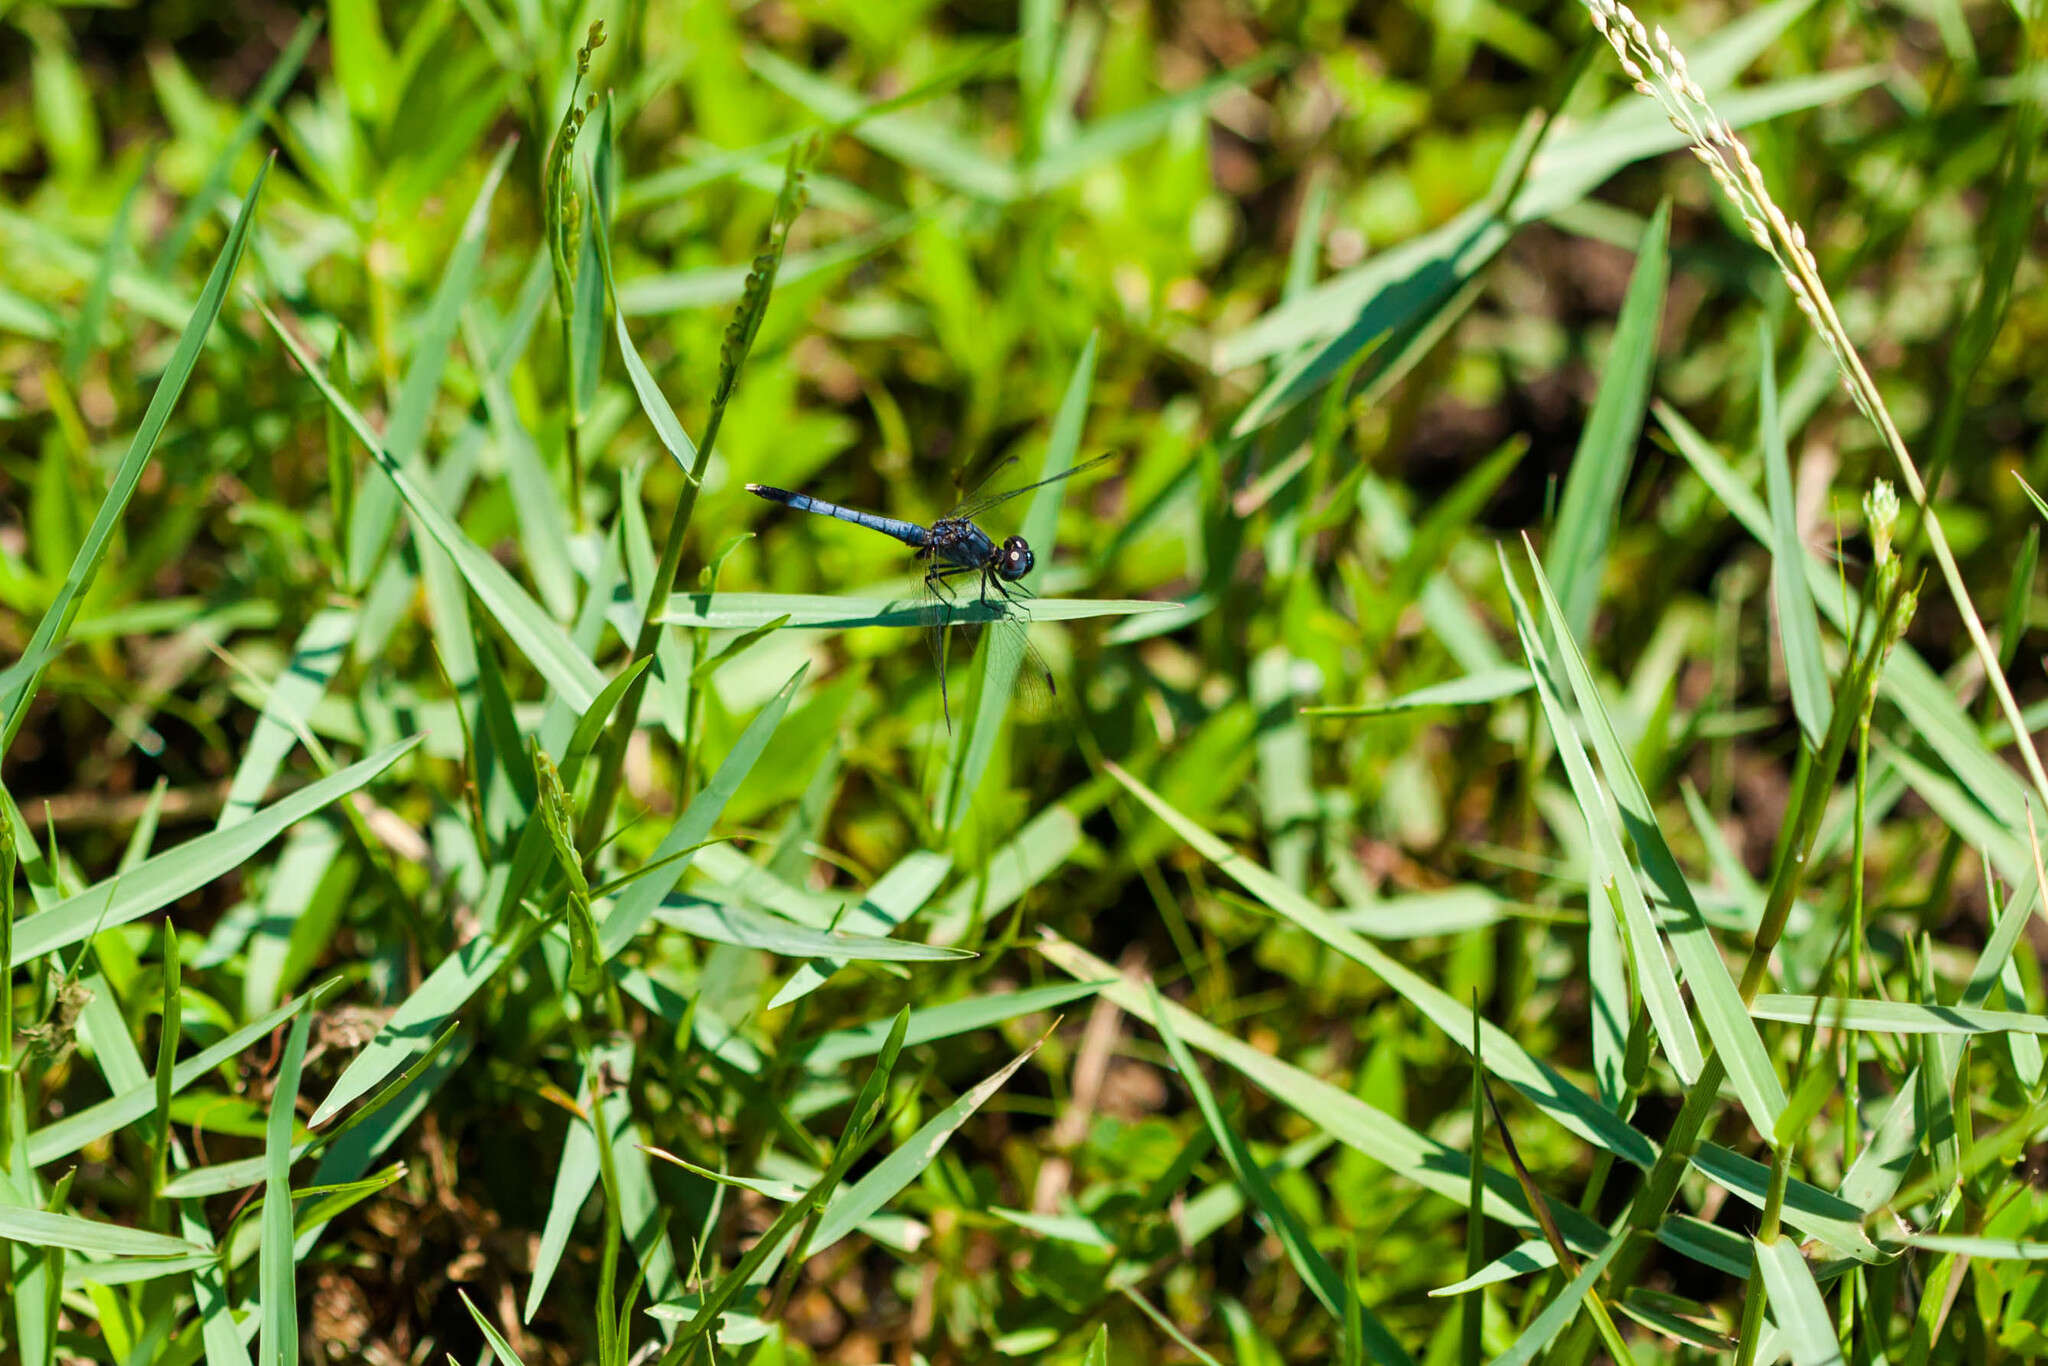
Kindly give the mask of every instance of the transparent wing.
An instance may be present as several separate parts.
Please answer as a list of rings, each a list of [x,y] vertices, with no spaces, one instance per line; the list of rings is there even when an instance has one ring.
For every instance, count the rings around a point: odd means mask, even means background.
[[[1007,660],[1014,659],[1016,671],[1011,710],[1024,717],[1039,717],[1053,711],[1057,690],[1052,674],[1043,657],[1030,641],[1026,618],[1014,612],[989,628],[997,637],[991,641],[990,668],[1008,667]],[[1021,584],[1012,584],[1010,593],[1023,597],[1032,596]]]
[[[1012,455],[988,460],[977,475],[969,465],[962,465],[955,473],[954,484],[959,506],[973,503],[991,481],[1021,463],[1019,457]]]
[[[943,709],[949,728],[952,724],[948,667],[955,657],[971,661],[986,634],[990,669],[1015,669],[1012,709],[1028,717],[1051,711],[1057,691],[1050,669],[1029,639],[1027,619],[1007,599],[992,591],[984,599],[991,608],[1005,614],[996,620],[973,623],[961,620],[961,609],[984,601],[977,570],[960,570],[927,578],[921,616],[939,680]],[[1023,599],[1032,595],[1021,584],[1009,584],[1009,594]]]
[[[950,517],[973,519],[1015,498],[1050,484],[1057,483],[1105,465],[1115,459],[1115,452],[1107,452],[1063,472],[1027,485],[980,497],[973,497],[950,513]]]

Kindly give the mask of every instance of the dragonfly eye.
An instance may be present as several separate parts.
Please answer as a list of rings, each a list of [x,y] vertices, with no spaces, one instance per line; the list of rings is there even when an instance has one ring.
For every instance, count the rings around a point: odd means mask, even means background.
[[[1007,581],[1016,581],[1030,572],[1035,563],[1035,557],[1024,538],[1013,535],[1004,542],[997,568],[998,575]]]

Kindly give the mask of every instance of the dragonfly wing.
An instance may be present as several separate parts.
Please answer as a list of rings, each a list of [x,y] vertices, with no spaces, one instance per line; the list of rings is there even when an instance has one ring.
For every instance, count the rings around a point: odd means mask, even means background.
[[[990,597],[991,604],[1002,608],[1004,615],[991,625],[989,669],[1014,669],[1013,709],[1026,716],[1039,716],[1052,710],[1057,691],[1051,671],[1029,637],[1029,620],[1020,604],[1035,595],[1021,582],[1005,585],[1002,598]]]
[[[1115,459],[1115,451],[1105,453],[1062,472],[1023,486],[977,498],[972,497],[949,515],[953,518],[973,519],[1015,498],[1050,484],[1056,483],[1103,466]]]

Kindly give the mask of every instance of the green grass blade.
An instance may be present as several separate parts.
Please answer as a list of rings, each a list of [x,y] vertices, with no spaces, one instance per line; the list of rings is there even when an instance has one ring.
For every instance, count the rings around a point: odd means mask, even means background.
[[[662,619],[671,626],[742,630],[757,629],[785,616],[790,629],[851,629],[870,625],[920,629],[926,624],[921,599],[761,593],[685,593],[673,595]],[[965,600],[955,609],[952,620],[959,625],[981,625],[1014,616],[1030,622],[1079,620],[1097,617],[1163,612],[1178,609],[1181,603],[1143,600],[1033,598],[1006,608]]]
[[[40,622],[0,699],[0,754],[11,748],[45,670],[58,651],[110,547],[111,539],[175,406],[189,380],[242,257],[254,216],[255,206],[269,168],[268,161],[251,185],[236,219],[140,423],[67,573],[66,580]]]
[[[1012,632],[991,632],[982,654],[983,675],[957,748],[958,762],[947,770],[936,804],[935,822],[943,832],[959,827],[980,786],[1006,722],[1020,669],[1027,663]],[[1049,437],[1044,459],[1034,478],[1039,481],[1052,480],[1074,467],[1086,419],[1097,358],[1097,336],[1092,333],[1074,366]],[[1019,531],[1048,561],[1054,548],[1060,507],[1067,481],[1045,483],[1033,493]]]
[[[950,857],[917,850],[886,872],[835,927],[841,931],[868,931],[886,938],[916,914],[928,902],[951,869]],[[822,959],[802,964],[765,1007],[773,1011],[816,990],[843,966],[843,960]]]
[[[966,951],[882,937],[810,930],[739,906],[686,899],[666,905],[654,913],[655,920],[705,940],[767,951],[788,958],[818,958],[839,961],[924,962],[955,961],[975,956]]]
[[[492,202],[512,159],[515,143],[505,144],[484,177],[427,310],[382,442],[366,437],[365,445],[388,456],[379,465],[395,464],[417,481],[425,476],[425,464],[419,455],[463,310],[478,279],[484,256]],[[394,528],[401,496],[391,479],[373,474],[361,483],[351,516],[347,558],[349,582],[366,583]]]
[[[1286,63],[1282,56],[1270,53],[1193,86],[1136,108],[1093,121],[1029,164],[1021,172],[1022,193],[1042,194],[1070,183],[1103,164],[1119,158],[1163,136],[1179,118],[1208,107],[1218,96],[1261,80]]]
[[[184,1257],[205,1250],[183,1240],[141,1230],[65,1214],[0,1204],[0,1239],[35,1248],[55,1248],[92,1254],[127,1257]]]
[[[115,1258],[104,1260],[68,1260],[64,1270],[64,1283],[67,1288],[83,1285],[114,1285],[133,1284],[170,1275],[184,1274],[217,1264],[217,1254],[206,1252],[176,1257],[152,1258]]]
[[[1807,556],[1798,534],[1796,504],[1784,430],[1779,417],[1779,399],[1770,329],[1760,325],[1759,422],[1771,522],[1772,592],[1795,716],[1809,745],[1817,750],[1824,742],[1832,707],[1822,655],[1818,618],[1806,574]]]
[[[1881,695],[1898,707],[1913,734],[1926,741],[1988,818],[2002,825],[2007,814],[2025,809],[2029,792],[2017,775],[1983,744],[1978,726],[1970,719],[1951,687],[1903,640],[1889,652],[1879,683]],[[1715,448],[1676,411],[1659,402],[1654,410],[1679,453],[1761,546],[1773,543],[1769,510]],[[1808,555],[1806,566],[1810,597],[1837,630],[1846,631],[1850,607],[1841,600],[1836,571]],[[2002,836],[1992,850],[2005,875],[2022,882],[2032,879],[2032,866],[2012,839]]]
[[[1540,163],[1524,181],[1501,223],[1489,204],[1477,204],[1427,234],[1397,245],[1279,305],[1242,330],[1219,341],[1210,365],[1220,375],[1330,337],[1348,328],[1377,297],[1409,288],[1424,271],[1469,274],[1469,259],[1496,255],[1512,233],[1511,226],[1541,218],[1577,201],[1628,165],[1683,148],[1688,140],[1658,110],[1632,98],[1549,140]],[[1705,87],[1716,111],[1736,130],[1786,113],[1836,102],[1872,85],[1881,75],[1874,67],[1774,82],[1729,93],[1710,84]]]
[[[1603,870],[1617,888],[1624,942],[1630,955],[1638,991],[1674,1070],[1688,1083],[1699,1075],[1703,1056],[1648,904],[1619,838],[1611,808],[1581,744],[1576,726],[1565,708],[1550,656],[1502,554],[1501,565],[1522,643],[1548,724]],[[1602,896],[1592,897],[1593,914],[1603,913]]]
[[[529,661],[569,705],[579,711],[588,707],[603,687],[603,680],[586,655],[488,553],[476,546],[428,492],[397,466],[362,416],[328,381],[323,371],[270,309],[258,304],[266,320],[298,362],[304,374],[368,448],[422,528],[450,555],[468,586]]]
[[[1585,720],[1624,827],[1652,884],[1675,913],[1663,925],[1702,1020],[1755,1127],[1763,1135],[1772,1134],[1785,1101],[1782,1085],[1681,869],[1659,827],[1650,800],[1612,723],[1574,638],[1563,631],[1561,609],[1533,555],[1530,562],[1580,713]],[[1618,845],[1610,850],[1610,869],[1629,873]],[[1624,890],[1634,882],[1632,873],[1622,879]]]
[[[1019,197],[1024,187],[1016,167],[967,143],[929,114],[902,112],[870,115],[866,100],[763,49],[751,47],[745,55],[749,68],[831,125],[849,125],[853,135],[879,152],[917,170],[938,183],[978,199],[1004,204]]]
[[[650,857],[650,863],[669,858],[705,841],[724,807],[752,769],[779,724],[809,667],[800,667],[749,724],[709,782],[695,798]],[[636,883],[617,899],[601,921],[599,935],[603,958],[610,960],[639,935],[687,867],[687,859],[677,859],[660,873]]]
[[[309,621],[295,643],[289,661],[274,680],[230,785],[216,828],[224,829],[241,823],[254,815],[284,759],[306,730],[309,716],[322,699],[354,636],[359,614],[351,607],[338,605],[322,608]]]
[[[157,1103],[157,1082],[147,1080],[119,1094],[40,1126],[26,1138],[25,1153],[31,1166],[40,1166],[70,1154],[151,1114]],[[254,1044],[303,1009],[310,998],[303,996],[272,1010],[173,1067],[170,1088],[175,1095]]]
[[[743,297],[751,266],[718,266],[634,277],[618,285],[616,304],[619,312],[632,317],[665,316],[691,309],[736,302]],[[873,227],[822,246],[788,254],[777,269],[777,282],[786,285],[807,281],[868,258],[913,231],[922,220],[917,214],[903,213]]]
[[[330,1121],[342,1108],[384,1082],[408,1059],[425,1048],[473,995],[514,957],[529,941],[526,935],[510,931],[504,935],[478,934],[441,962],[395,1010],[368,1045],[348,1065],[307,1123],[315,1129]]]
[[[1594,403],[1568,470],[1557,520],[1545,558],[1546,573],[1556,587],[1567,629],[1576,640],[1588,637],[1613,529],[1619,517],[1621,497],[1642,432],[1655,362],[1669,272],[1667,242],[1671,203],[1661,202],[1643,235]]]
[[[303,1011],[294,1021],[269,1104],[265,1151],[266,1191],[262,1212],[259,1271],[260,1323],[256,1360],[259,1366],[296,1366],[300,1356],[295,1277],[293,1199],[290,1181],[296,1103],[302,1066],[314,1015]]]
[[[609,179],[595,179],[593,190],[599,204],[594,219],[597,257],[603,283],[612,300],[614,332],[631,387],[658,440],[687,477],[697,451],[633,341],[627,325],[627,310],[619,299],[611,251],[610,224],[614,215]]]
[[[1509,666],[1469,675],[1440,684],[1429,685],[1380,702],[1312,706],[1301,709],[1303,715],[1326,718],[1371,717],[1422,709],[1479,705],[1503,700],[1525,693],[1534,685],[1527,668]]]
[[[1152,983],[1147,982],[1154,1020],[1182,1081],[1190,1088],[1203,1119],[1246,1194],[1278,1238],[1287,1257],[1317,1300],[1342,1323],[1349,1315],[1357,1317],[1361,1331],[1358,1337],[1371,1359],[1385,1366],[1413,1366],[1412,1358],[1369,1310],[1347,1293],[1344,1281],[1317,1249],[1310,1235],[1272,1186],[1239,1132],[1228,1122],[1193,1057],[1173,1029],[1171,1018]]]
[[[1772,1311],[1782,1335],[1782,1344],[1796,1366],[1837,1366],[1843,1359],[1835,1334],[1834,1323],[1811,1273],[1793,1240],[1782,1236],[1769,1243],[1755,1241],[1757,1262]]]
[[[1263,867],[1238,854],[1164,801],[1158,794],[1112,763],[1105,766],[1110,774],[1193,848],[1275,913],[1381,977],[1389,987],[1420,1010],[1451,1042],[1470,1050],[1475,1022],[1481,1036],[1486,1068],[1514,1086],[1552,1118],[1597,1147],[1642,1169],[1655,1161],[1656,1147],[1603,1105],[1533,1056],[1509,1035],[1376,946],[1339,924],[1330,912],[1312,903]]]
[[[369,784],[418,743],[417,737],[398,744],[289,795],[236,826],[202,836],[152,858],[127,873],[78,894],[16,924],[14,938],[14,966],[81,941],[97,931],[132,922],[241,866],[294,823]]]
[[[464,1306],[484,1336],[492,1351],[508,1366],[524,1366],[523,1359],[519,1355],[469,1298],[466,1291],[458,1287],[458,1292]]]
[[[150,273],[166,279],[205,217],[213,211],[236,162],[264,127],[280,98],[292,84],[318,37],[322,21],[318,14],[302,19],[279,56],[244,103],[234,129],[215,155],[198,189],[181,210],[173,226],[151,255]]]
[[[906,1047],[926,1044],[1059,1007],[1091,996],[1105,983],[1082,981],[976,996],[911,1012],[905,1037]],[[802,1059],[807,1068],[826,1069],[857,1058],[875,1054],[887,1037],[895,1019],[891,1017],[823,1034],[805,1050]]]
[[[151,174],[154,157],[144,159],[117,208],[101,256],[75,320],[66,337],[59,369],[65,383],[75,390],[87,359],[98,345],[117,266],[128,247],[129,227],[139,193]]]
[[[1559,1294],[1535,1318],[1507,1351],[1494,1358],[1490,1366],[1525,1366],[1546,1350],[1577,1314],[1585,1299],[1625,1240],[1623,1236],[1617,1236],[1605,1244],[1596,1256],[1587,1262]]]
[[[1757,1018],[1804,1024],[1819,1003],[1822,1023],[1833,1028],[1904,1035],[1931,1034],[1961,1036],[2008,1033],[2048,1034],[2048,1015],[1977,1008],[1968,1006],[1926,1005],[1903,1001],[1826,998],[1792,994],[1761,994],[1752,1002],[1751,1013]]]
[[[1468,1198],[1470,1163],[1466,1154],[1419,1133],[1351,1093],[1242,1042],[1172,1002],[1163,1003],[1177,1034],[1188,1044],[1242,1073],[1246,1078],[1348,1146],[1386,1165],[1398,1176],[1445,1197],[1462,1209]],[[1038,945],[1040,954],[1077,979],[1117,978],[1100,992],[1135,1018],[1156,1027],[1151,1002],[1138,986],[1080,947],[1047,933]],[[1482,1178],[1486,1189],[1486,1215],[1518,1229],[1531,1230],[1537,1226],[1513,1177],[1488,1166]],[[1551,1210],[1570,1247],[1589,1254],[1607,1244],[1606,1232],[1575,1209],[1553,1203]]]
[[[1042,1043],[1040,1039],[939,1112],[858,1181],[849,1186],[827,1205],[810,1245],[811,1255],[827,1250],[876,1213],[928,1168],[953,1134],[1035,1054]]]

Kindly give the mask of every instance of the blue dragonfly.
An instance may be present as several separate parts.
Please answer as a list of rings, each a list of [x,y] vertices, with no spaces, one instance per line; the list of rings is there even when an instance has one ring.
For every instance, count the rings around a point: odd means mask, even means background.
[[[1036,557],[1024,536],[1012,535],[999,542],[976,523],[978,519],[1019,496],[1103,466],[1115,457],[1107,453],[1048,478],[986,496],[971,494],[957,507],[928,526],[834,503],[808,494],[755,483],[745,485],[748,493],[796,510],[839,519],[881,533],[912,547],[925,566],[923,620],[928,628],[938,672],[944,714],[950,730],[950,707],[946,684],[948,628],[960,599],[952,581],[968,575],[979,575],[979,604],[996,611],[995,623],[1012,641],[1029,679],[1055,694],[1052,676],[1025,637],[1026,617],[1009,609],[1032,595],[1021,580],[1034,569]],[[997,466],[997,472],[1013,463],[1014,459]]]

